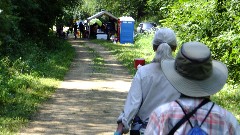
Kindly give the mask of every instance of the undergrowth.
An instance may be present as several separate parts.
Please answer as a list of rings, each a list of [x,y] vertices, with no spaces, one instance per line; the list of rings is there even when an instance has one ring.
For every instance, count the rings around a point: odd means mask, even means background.
[[[24,56],[19,53],[13,56],[5,56],[0,59],[0,76],[1,78],[0,83],[1,87],[0,94],[0,134],[7,135],[13,134],[17,132],[26,123],[30,120],[32,116],[37,110],[40,104],[47,100],[55,91],[67,71],[74,56],[74,50],[69,43],[62,40],[53,38],[52,41],[54,48],[50,49],[39,47],[39,44],[34,43],[30,41],[23,43],[24,48],[18,52],[25,51]]]

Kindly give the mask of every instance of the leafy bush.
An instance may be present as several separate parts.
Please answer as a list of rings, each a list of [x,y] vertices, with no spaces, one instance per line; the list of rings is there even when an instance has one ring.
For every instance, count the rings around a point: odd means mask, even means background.
[[[229,72],[229,76],[228,83],[238,84],[240,77],[240,72],[235,72],[240,70],[240,58],[238,53],[240,50],[240,42],[239,37],[240,21],[239,17],[240,5],[237,1],[230,1],[222,3],[218,3],[214,0],[208,1],[197,0],[194,2],[190,1],[184,2],[178,2],[172,7],[168,17],[162,21],[163,26],[173,28],[176,32],[180,40],[180,44],[190,41],[199,41],[204,43],[209,46],[212,52],[213,59],[219,60],[226,64],[228,68]]]

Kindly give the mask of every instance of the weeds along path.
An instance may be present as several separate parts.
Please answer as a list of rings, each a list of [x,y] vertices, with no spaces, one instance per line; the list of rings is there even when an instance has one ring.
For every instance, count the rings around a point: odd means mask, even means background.
[[[72,63],[71,67],[64,80],[57,91],[47,102],[43,104],[39,111],[29,124],[18,135],[112,135],[116,128],[116,120],[123,107],[126,96],[131,82],[132,76],[127,71],[115,58],[111,53],[99,45],[88,42],[90,41],[80,40],[69,40],[76,50],[76,56]],[[94,59],[96,56],[102,60],[98,66]]]

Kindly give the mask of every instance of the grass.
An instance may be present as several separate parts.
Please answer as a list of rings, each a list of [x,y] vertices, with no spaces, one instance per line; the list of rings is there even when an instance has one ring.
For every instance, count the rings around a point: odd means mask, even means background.
[[[93,59],[92,58],[93,64],[93,69],[94,73],[105,73],[106,71],[105,66],[105,62],[103,58],[104,57],[101,57],[99,53],[93,49],[84,45],[85,46],[92,57]]]
[[[239,105],[240,97],[240,91],[239,87],[235,88],[234,88],[231,86],[225,85],[225,87],[219,92],[213,96],[212,95],[212,100],[214,101],[219,105],[233,113],[240,123],[240,103]]]
[[[119,61],[122,62],[123,65],[127,67],[130,72],[134,75],[136,71],[133,67],[133,62],[134,58],[145,58],[146,62],[146,63],[150,63],[154,55],[153,51],[152,50],[151,42],[153,35],[141,35],[139,36],[137,41],[133,44],[128,44],[124,45],[117,43],[118,44],[114,44],[111,42],[102,40],[98,40],[92,41],[99,44],[100,44],[105,47],[112,51],[116,56]],[[240,87],[238,84],[234,87],[231,85],[226,84],[224,88],[219,92],[211,97],[211,99],[219,105],[226,109],[234,114],[234,115],[238,120],[240,123],[240,103],[239,105],[240,99]]]
[[[15,60],[11,60],[7,57],[1,59],[0,63],[1,77],[0,83],[1,87],[0,94],[0,135],[11,135],[17,133],[19,129],[27,123],[38,109],[39,105],[48,100],[48,99],[55,91],[58,87],[65,74],[68,70],[71,62],[75,54],[74,49],[70,44],[64,41],[60,40],[60,41],[57,40],[53,43],[57,45],[54,49],[50,50],[41,50],[37,47],[33,47],[34,45],[30,43],[29,49],[26,54],[25,58],[20,58]]]
[[[134,67],[134,63],[133,63],[135,58],[145,58],[146,64],[150,63],[154,55],[154,53],[152,50],[151,42],[149,42],[144,38],[148,39],[152,39],[152,36],[150,35],[141,35],[144,37],[136,39],[138,40],[133,44],[119,44],[121,43],[113,44],[112,42],[104,40],[92,40],[92,42],[94,42],[98,44],[100,44],[105,47],[109,50],[111,50],[112,53],[117,56],[117,58],[124,66],[128,68],[129,72],[133,75],[134,75],[136,71],[133,67]]]

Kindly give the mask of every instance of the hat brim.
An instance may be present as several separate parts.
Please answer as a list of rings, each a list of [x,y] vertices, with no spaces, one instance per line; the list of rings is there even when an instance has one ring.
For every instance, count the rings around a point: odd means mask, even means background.
[[[203,97],[212,95],[216,93],[222,89],[226,82],[228,76],[228,72],[227,68],[223,63],[216,61],[213,60],[212,63],[213,67],[213,71],[211,76],[204,80],[196,80],[184,77],[179,74],[175,69],[175,65],[174,60],[163,60],[161,64],[162,68],[163,71],[166,77],[175,88],[176,89],[181,93],[188,96],[193,97]]]

